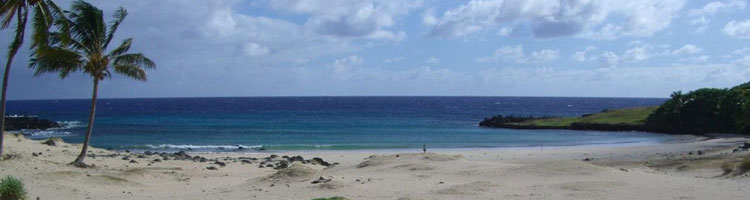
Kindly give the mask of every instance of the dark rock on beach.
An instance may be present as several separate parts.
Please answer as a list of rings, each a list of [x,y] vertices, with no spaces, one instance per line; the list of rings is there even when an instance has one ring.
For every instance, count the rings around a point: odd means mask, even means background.
[[[58,137],[59,138],[50,138],[43,142],[41,143],[49,146],[56,146],[58,142],[59,143],[62,143],[63,141],[62,139]]]

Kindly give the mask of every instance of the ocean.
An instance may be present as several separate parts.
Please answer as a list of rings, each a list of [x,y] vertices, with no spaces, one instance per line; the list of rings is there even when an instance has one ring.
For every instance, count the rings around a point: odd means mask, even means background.
[[[256,151],[262,149],[272,151],[306,150],[421,149],[423,144],[430,148],[482,148],[624,144],[660,142],[671,139],[670,135],[640,132],[612,132],[557,130],[525,130],[495,129],[478,127],[478,123],[486,117],[497,115],[544,116],[577,116],[609,109],[658,105],[667,100],[658,98],[580,98],[558,97],[223,97],[219,98],[154,98],[132,99],[99,99],[91,145],[100,148],[170,151],[184,150],[205,151]],[[89,109],[89,99],[76,100],[21,100],[8,102],[7,114],[26,114],[61,122],[66,127],[47,131],[22,131],[33,138],[61,137],[67,142],[79,143],[83,141]]]

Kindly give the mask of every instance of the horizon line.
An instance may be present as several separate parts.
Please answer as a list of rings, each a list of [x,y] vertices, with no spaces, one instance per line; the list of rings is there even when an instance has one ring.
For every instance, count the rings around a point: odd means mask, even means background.
[[[96,98],[100,100],[136,99],[200,99],[223,98],[322,98],[337,98],[360,97],[470,97],[499,98],[497,97],[506,98],[595,98],[628,99],[667,99],[670,97],[626,97],[604,96],[511,96],[499,96],[467,95],[321,95],[299,96],[295,96],[291,95],[287,96],[282,95],[276,96],[268,95],[270,96],[197,96],[189,97],[185,96],[181,97],[124,97],[102,98]],[[59,99],[10,99],[7,101],[43,101],[66,100],[90,100],[90,98],[61,98]]]

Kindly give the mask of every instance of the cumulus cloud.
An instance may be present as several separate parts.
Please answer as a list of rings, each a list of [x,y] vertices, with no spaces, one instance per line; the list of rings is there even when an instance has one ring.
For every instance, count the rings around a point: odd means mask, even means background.
[[[711,86],[725,87],[746,81],[750,74],[750,48],[742,48],[739,29],[746,19],[736,19],[726,31],[738,37],[715,40],[721,44],[697,47],[693,41],[715,39],[708,35],[696,38],[675,37],[666,42],[675,46],[648,44],[667,37],[642,38],[645,42],[572,40],[567,42],[519,39],[519,45],[503,46],[480,55],[462,52],[451,56],[452,51],[472,50],[487,44],[487,40],[431,40],[406,40],[409,36],[427,31],[437,37],[471,36],[479,32],[493,35],[551,37],[571,35],[593,38],[618,38],[626,36],[645,36],[658,33],[667,27],[684,1],[613,0],[609,1],[569,0],[541,1],[501,1],[495,0],[458,2],[465,5],[438,11],[453,3],[430,3],[434,8],[420,10],[421,2],[376,0],[332,1],[254,1],[220,0],[206,1],[161,0],[157,1],[95,1],[108,15],[119,6],[127,7],[130,14],[119,30],[115,41],[134,36],[133,52],[142,52],[157,62],[159,69],[149,71],[150,81],[146,84],[135,82],[116,76],[102,85],[102,97],[244,96],[283,95],[548,95],[583,96],[662,96],[674,90]],[[28,59],[28,48],[22,48],[12,73],[11,98],[87,98],[91,82],[82,76],[73,76],[62,82],[54,75],[32,78],[33,73],[22,60]],[[464,63],[471,60],[496,63],[465,70],[467,64],[450,67],[450,63]],[[710,21],[712,17],[707,13],[704,18],[682,11],[681,19]],[[563,55],[574,61],[584,61],[588,63],[555,62]],[[10,31],[3,31],[0,40],[7,43],[12,36]],[[61,7],[68,8],[71,0],[60,0]],[[574,47],[591,44],[599,45],[580,49]],[[429,55],[451,55],[433,59]],[[517,67],[512,64],[521,64],[534,67]],[[652,59],[659,55],[666,59]],[[685,26],[671,31],[682,31]],[[439,59],[440,67],[433,66]]]
[[[252,42],[245,45],[245,53],[250,56],[256,56],[265,55],[269,53],[271,51],[266,47],[262,46],[256,43],[252,43]]]
[[[691,44],[687,44],[682,47],[678,49],[671,52],[672,55],[688,55],[700,53],[704,50],[703,49]]]
[[[498,30],[497,34],[501,36],[510,36],[513,31],[513,28],[509,27],[504,27],[499,30]]]
[[[535,63],[548,62],[556,60],[560,58],[559,50],[545,49],[537,51],[532,52],[529,56],[525,55],[524,50],[522,45],[518,45],[516,46],[504,46],[494,51],[492,55],[476,58],[475,61],[480,62],[505,62],[528,63]]]
[[[587,57],[587,54],[596,49],[596,47],[592,46],[588,46],[582,51],[578,51],[574,53],[571,55],[571,59],[577,61],[581,62],[595,60],[598,58],[595,56],[591,56]]]
[[[733,20],[727,23],[722,30],[725,34],[736,37],[746,39],[750,39],[750,19],[746,20],[741,20],[743,21]]]
[[[547,62],[556,60],[560,58],[560,55],[559,50],[544,49],[539,51],[532,52],[531,57],[533,61],[538,62]]]
[[[679,59],[679,61],[683,62],[687,62],[700,63],[707,62],[711,57],[712,56],[705,55],[701,55],[699,56],[695,56],[684,58]]]
[[[522,45],[518,45],[516,46],[504,46],[494,51],[492,55],[488,56],[482,57],[475,59],[478,62],[497,62],[501,61],[505,62],[512,61],[520,63],[526,62],[526,59],[524,55]]]
[[[727,1],[714,1],[708,3],[702,7],[697,9],[693,9],[689,11],[689,15],[691,18],[690,23],[697,26],[696,32],[701,32],[705,30],[713,17],[717,12],[727,12],[735,9],[740,10],[744,10],[746,6],[746,2],[743,0],[729,0]]]
[[[750,67],[750,55],[746,55],[733,61],[732,63],[739,66],[746,67]]]
[[[651,55],[652,47],[649,45],[640,45],[642,46],[637,46],[626,51],[622,56],[624,61],[634,62],[641,61],[648,59],[653,55]]]
[[[601,1],[575,0],[545,1],[517,1],[495,0],[472,0],[456,8],[445,11],[442,16],[434,17],[432,28],[427,35],[438,37],[456,37],[465,36],[486,29],[509,23],[526,22],[530,23],[533,35],[540,38],[574,35],[596,38],[615,38],[623,36],[650,36],[668,26],[674,16],[683,6],[686,0],[623,0]],[[605,19],[611,19],[606,24]]]
[[[348,37],[368,37],[381,39],[402,40],[405,36],[405,32],[388,30],[395,24],[397,19],[407,14],[412,10],[421,6],[421,1],[393,0],[334,0],[322,2],[314,0],[275,0],[268,3],[273,9],[295,13],[309,15],[310,17],[306,24],[306,26],[321,34]]]
[[[610,51],[606,51],[600,55],[603,59],[603,60],[607,67],[616,67],[620,59],[614,52]]]
[[[732,51],[733,54],[736,55],[742,56],[745,55],[750,55],[750,47],[742,47],[744,48],[737,49]]]
[[[332,72],[335,74],[344,74],[349,73],[352,69],[354,67],[360,65],[364,63],[363,59],[361,57],[354,55],[338,59],[333,62],[331,66]]]

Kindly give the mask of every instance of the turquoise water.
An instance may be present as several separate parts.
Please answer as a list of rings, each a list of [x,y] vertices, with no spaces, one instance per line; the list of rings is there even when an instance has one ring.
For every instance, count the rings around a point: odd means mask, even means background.
[[[548,130],[518,130],[481,128],[476,125],[484,118],[497,114],[531,116],[575,116],[617,108],[658,105],[666,99],[612,98],[504,97],[242,97],[238,98],[170,98],[148,99],[105,99],[99,101],[92,145],[100,148],[177,150],[186,149],[201,151],[254,151],[262,147],[267,150],[340,150],[420,148],[424,143],[431,148],[461,148],[559,146],[602,144],[623,144],[664,141],[670,139],[668,135],[637,132],[615,132]],[[37,115],[43,118],[64,122],[68,128],[46,131],[24,131],[34,138],[58,136],[69,142],[82,142],[88,113],[89,100],[32,100],[8,102],[8,113]]]

